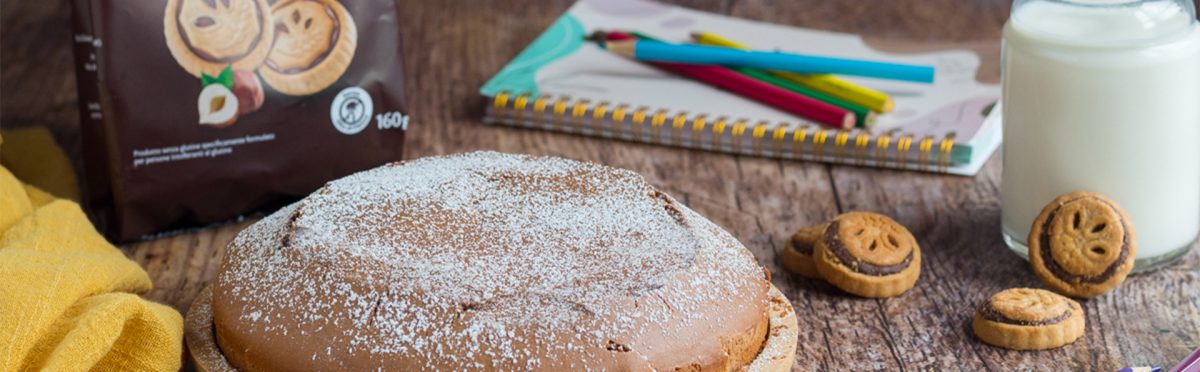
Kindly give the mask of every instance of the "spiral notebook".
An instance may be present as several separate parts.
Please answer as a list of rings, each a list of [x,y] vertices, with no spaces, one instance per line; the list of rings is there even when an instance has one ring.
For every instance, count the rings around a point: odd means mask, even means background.
[[[976,174],[1001,141],[1001,124],[994,106],[999,97],[999,87],[976,81],[981,58],[970,51],[951,50],[928,53],[896,54],[871,49],[859,36],[755,22],[641,0],[581,0],[570,9],[479,90],[490,101],[485,123],[559,131],[591,136],[756,156],[971,175]],[[848,77],[844,79],[891,94],[897,109],[879,117],[872,129],[834,130],[716,88],[614,55],[585,40],[586,36],[597,30],[639,31],[670,42],[687,42],[692,32],[712,32],[747,44],[752,48],[936,66],[935,84],[927,84]]]

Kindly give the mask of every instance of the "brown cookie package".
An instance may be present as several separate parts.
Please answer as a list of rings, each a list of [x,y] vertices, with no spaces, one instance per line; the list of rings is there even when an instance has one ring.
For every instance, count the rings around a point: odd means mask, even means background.
[[[330,0],[173,0],[150,2],[122,2],[110,0],[71,0],[84,149],[84,199],[99,227],[112,239],[125,241],[152,233],[230,220],[250,212],[273,208],[306,195],[331,179],[400,159],[410,114],[405,99],[400,27],[394,2],[357,2]]]

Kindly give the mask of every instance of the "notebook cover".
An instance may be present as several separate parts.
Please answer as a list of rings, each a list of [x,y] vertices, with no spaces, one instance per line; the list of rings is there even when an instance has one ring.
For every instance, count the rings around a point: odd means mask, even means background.
[[[850,58],[932,65],[936,67],[935,84],[929,84],[840,76],[847,80],[888,93],[895,101],[896,110],[880,116],[875,126],[868,130],[872,135],[886,134],[893,137],[908,135],[918,138],[953,138],[957,150],[966,150],[967,155],[944,172],[973,175],[999,144],[999,123],[984,126],[986,116],[999,97],[999,85],[981,83],[975,79],[981,63],[978,55],[965,49],[914,53],[891,53],[877,50],[855,35],[756,22],[647,1],[631,0],[580,0],[521,53],[480,89],[482,96],[494,97],[500,93],[564,97],[595,103],[603,102],[717,117],[743,118],[752,122],[767,122],[793,126],[814,125],[804,119],[715,88],[612,54],[585,40],[586,36],[597,30],[639,31],[670,42],[689,42],[692,32],[711,32],[743,43],[755,49],[773,50]]]

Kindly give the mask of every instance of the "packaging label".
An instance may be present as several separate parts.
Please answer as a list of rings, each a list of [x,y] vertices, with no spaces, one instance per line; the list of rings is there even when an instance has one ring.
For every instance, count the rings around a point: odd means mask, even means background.
[[[80,101],[84,132],[87,203],[102,228],[115,240],[128,240],[149,233],[228,220],[252,211],[273,208],[304,196],[331,179],[400,159],[408,122],[397,11],[392,1],[284,0],[163,0],[157,1],[73,0]]]
[[[373,111],[373,101],[366,91],[357,87],[348,87],[337,94],[330,107],[330,119],[336,129],[340,132],[347,135],[357,134],[367,127],[372,117]]]

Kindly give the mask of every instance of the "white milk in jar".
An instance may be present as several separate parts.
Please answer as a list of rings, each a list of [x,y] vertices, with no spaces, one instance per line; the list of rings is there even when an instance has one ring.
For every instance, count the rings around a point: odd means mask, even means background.
[[[1171,261],[1186,252],[1200,232],[1200,33],[1196,27],[1194,6],[1190,0],[1107,1],[1103,0],[1018,0],[1004,30],[1002,114],[1004,125],[1002,220],[1005,242],[1024,256],[1030,226],[1043,207],[1061,193],[1092,190],[1112,198],[1128,212],[1137,230],[1137,272]]]

